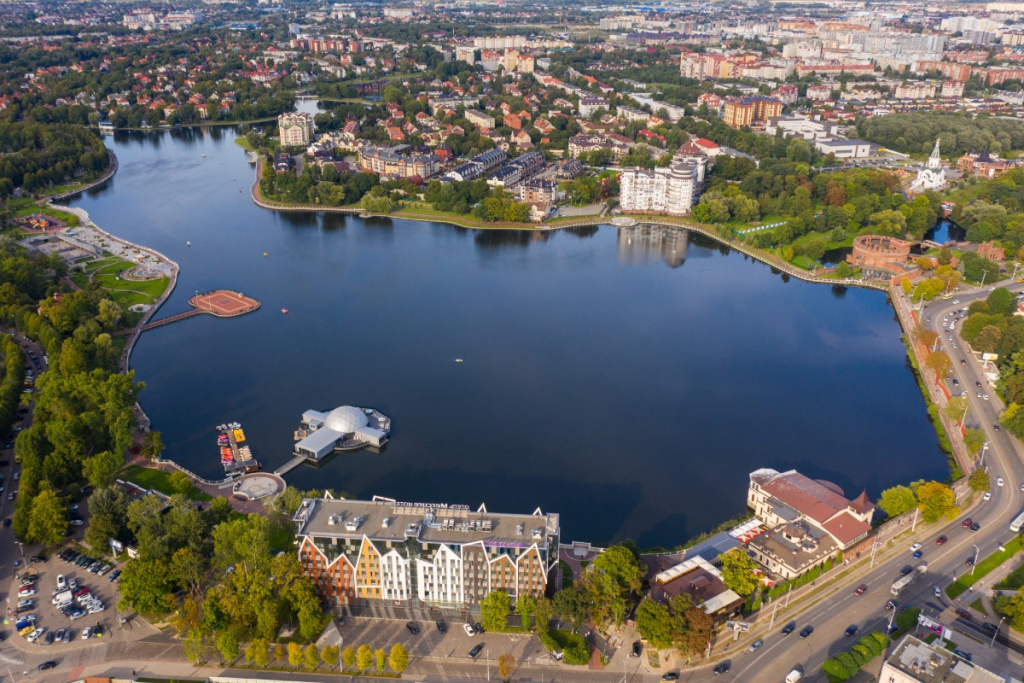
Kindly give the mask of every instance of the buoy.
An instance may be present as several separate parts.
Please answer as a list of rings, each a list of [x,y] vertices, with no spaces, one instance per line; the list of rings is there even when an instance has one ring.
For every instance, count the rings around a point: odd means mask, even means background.
[[[190,247],[192,242],[188,241],[186,242],[186,246]]]
[[[282,308],[281,311],[283,314],[287,314],[289,312],[288,309],[284,308]]]
[[[263,256],[266,257],[268,257],[268,252],[263,252]]]

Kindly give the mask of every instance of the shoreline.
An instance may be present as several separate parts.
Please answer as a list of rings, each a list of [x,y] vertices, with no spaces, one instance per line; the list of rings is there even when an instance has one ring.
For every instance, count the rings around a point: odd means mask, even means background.
[[[250,189],[250,199],[259,207],[271,211],[317,213],[340,213],[365,217],[401,219],[423,222],[444,223],[458,227],[476,230],[516,230],[524,232],[547,232],[570,228],[607,225],[615,228],[610,219],[603,215],[581,217],[557,224],[501,223],[481,223],[468,219],[464,221],[453,216],[436,216],[412,213],[407,214],[395,213],[384,214],[369,212],[361,208],[281,203],[264,198],[259,188],[263,160],[262,156],[256,164],[255,179]],[[723,245],[740,252],[780,272],[809,283],[859,287],[888,293],[890,287],[883,283],[857,279],[821,278],[766,253],[738,242],[727,240],[711,227],[689,222],[680,217],[639,214],[622,214],[639,224],[686,229],[704,235]]]

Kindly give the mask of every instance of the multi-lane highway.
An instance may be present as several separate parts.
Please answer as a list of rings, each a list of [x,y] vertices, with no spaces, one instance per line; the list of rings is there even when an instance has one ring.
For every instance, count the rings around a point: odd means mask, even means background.
[[[1024,509],[1024,493],[1019,489],[1024,480],[1024,448],[1004,430],[994,431],[1001,405],[982,375],[982,365],[953,332],[958,348],[953,349],[942,327],[942,318],[964,308],[974,300],[988,296],[988,289],[972,289],[951,299],[926,304],[920,316],[932,318],[926,326],[939,331],[942,344],[954,363],[953,372],[970,403],[971,420],[986,431],[989,443],[984,459],[993,480],[992,500],[977,503],[953,522],[930,525],[917,524],[916,534],[905,533],[896,540],[896,546],[869,570],[853,572],[835,591],[795,618],[781,612],[760,648],[752,653],[743,646],[730,658],[731,668],[723,677],[738,680],[781,681],[794,666],[801,666],[809,681],[826,681],[820,667],[825,659],[852,646],[857,638],[843,635],[848,626],[857,625],[860,634],[873,630],[886,630],[890,615],[884,604],[891,598],[903,605],[919,607],[931,617],[952,603],[944,594],[936,598],[935,586],[942,588],[971,569],[965,562],[977,552],[982,559],[1014,536],[1009,529],[1010,521]],[[964,649],[982,655],[975,659],[987,664],[1019,662],[1023,657],[1001,645],[986,653],[990,636],[980,628],[981,614],[975,613],[973,622],[958,620],[954,625]],[[894,598],[889,591],[903,566],[917,564],[927,562],[927,575]],[[981,588],[989,588],[986,581],[955,603],[965,609]],[[962,527],[961,521],[968,516],[981,525],[976,533]],[[920,560],[912,559],[910,545],[920,541],[924,555]],[[684,674],[683,681],[707,678],[708,670]],[[781,635],[781,629],[793,619],[797,629],[789,635]],[[810,624],[815,630],[808,638],[799,638],[799,631]],[[989,399],[977,398],[975,382],[980,382]],[[856,596],[853,589],[864,583],[869,587],[864,595]],[[994,486],[997,477],[1003,477],[1004,487]],[[943,545],[935,542],[941,535],[949,538]]]

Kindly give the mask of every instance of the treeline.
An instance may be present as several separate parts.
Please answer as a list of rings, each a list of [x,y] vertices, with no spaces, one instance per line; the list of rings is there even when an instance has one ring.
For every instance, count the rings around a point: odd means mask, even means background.
[[[1006,249],[1008,256],[1012,258],[1024,247],[1024,169],[1014,169],[1005,173],[994,179],[983,181],[974,200],[967,204],[958,205],[951,216],[962,227],[966,228],[968,241],[976,243],[994,240]]]
[[[26,373],[25,368],[25,354],[13,337],[9,335],[1,335],[0,340],[0,354],[2,354],[4,372],[3,377],[0,381],[0,435],[9,434],[12,426],[18,415]]]
[[[1024,357],[1024,319],[1016,315],[1017,303],[1013,293],[1001,287],[991,292],[986,300],[973,302],[970,306],[968,316],[961,327],[960,335],[975,351],[998,354],[1000,377],[997,387],[1007,407],[1001,418],[1002,424],[1013,434],[1019,438],[1024,437],[1024,370],[1019,361]]]
[[[962,113],[938,111],[901,113],[884,116],[858,119],[856,125],[859,136],[888,148],[907,153],[930,153],[937,137],[940,141],[942,154],[958,156],[971,151],[980,153],[987,147],[993,152],[1005,155],[1013,150],[1024,149],[1024,122],[985,116],[972,118]]]
[[[11,195],[15,188],[22,187],[29,192],[64,183],[76,178],[88,179],[99,176],[110,165],[109,156],[101,138],[96,132],[68,124],[56,124],[52,125],[18,122],[0,122],[0,199],[5,199]]]
[[[261,191],[265,197],[274,200],[295,203],[308,203],[332,206],[339,206],[357,203],[365,195],[380,184],[376,174],[365,172],[339,172],[334,165],[326,165],[322,168],[313,164],[306,164],[301,175],[290,172],[275,173],[270,161],[264,162],[261,180]]]

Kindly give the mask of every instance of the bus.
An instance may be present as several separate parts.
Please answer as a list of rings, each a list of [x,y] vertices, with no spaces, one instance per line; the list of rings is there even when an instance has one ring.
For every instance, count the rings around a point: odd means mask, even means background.
[[[1010,529],[1015,533],[1019,533],[1024,526],[1024,512],[1023,512],[1013,520],[1010,525]]]
[[[899,595],[902,590],[921,578],[927,571],[927,564],[923,563],[910,573],[896,580],[891,587],[891,592],[894,596]]]

